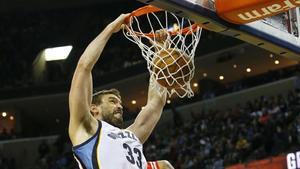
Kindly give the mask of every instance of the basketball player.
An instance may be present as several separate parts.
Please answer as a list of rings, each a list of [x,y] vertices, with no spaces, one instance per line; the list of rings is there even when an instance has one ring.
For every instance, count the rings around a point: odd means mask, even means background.
[[[101,91],[92,95],[93,86],[92,85],[92,76],[91,71],[98,60],[107,42],[112,35],[120,30],[124,21],[128,14],[122,14],[116,20],[111,23],[90,43],[80,58],[73,76],[69,97],[70,120],[69,123],[69,135],[73,146],[74,155],[81,169],[147,169],[147,163],[142,150],[142,144],[146,141],[159,120],[166,101],[166,94],[160,94],[149,86],[147,104],[138,115],[133,124],[126,129],[121,129],[123,118],[122,104],[121,97],[118,91],[114,89]],[[148,163],[148,168],[172,169],[173,167],[166,161]]]

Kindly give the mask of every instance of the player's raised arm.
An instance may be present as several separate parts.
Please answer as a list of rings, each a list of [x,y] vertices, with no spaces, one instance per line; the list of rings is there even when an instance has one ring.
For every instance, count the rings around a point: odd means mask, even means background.
[[[128,127],[127,129],[133,132],[140,140],[143,143],[147,140],[156,125],[160,118],[164,107],[166,102],[166,93],[161,94],[156,90],[149,85],[148,94],[147,104],[146,105],[141,111],[136,118],[133,124]],[[154,80],[156,79],[151,79],[152,78],[151,76],[150,80]]]
[[[166,93],[162,94],[150,86],[151,82],[149,85],[148,94],[147,104],[146,105],[141,111],[137,117],[132,125],[127,128],[127,129],[132,131],[140,140],[143,143],[147,140],[156,125],[160,118],[166,101]],[[168,36],[168,32],[166,30],[162,29],[157,31],[156,32],[154,40],[157,44],[158,48],[157,47],[156,52],[159,52],[161,47],[165,48],[165,42]],[[152,84],[157,82],[154,82],[154,77],[150,77],[150,81],[153,80]],[[150,43],[154,43],[152,42],[150,41]]]
[[[114,21],[107,26],[88,46],[80,58],[77,65],[72,81],[69,96],[70,122],[69,120],[69,136],[74,146],[86,140],[91,135],[95,133],[97,128],[97,122],[90,113],[90,109],[92,97],[92,76],[91,72],[95,64],[98,60],[107,42],[113,33],[118,32],[123,24],[127,14],[122,14]]]

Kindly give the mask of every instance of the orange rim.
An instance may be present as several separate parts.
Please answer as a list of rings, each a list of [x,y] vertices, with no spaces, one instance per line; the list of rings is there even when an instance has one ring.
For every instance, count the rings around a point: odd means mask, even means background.
[[[142,7],[134,11],[125,19],[125,23],[128,25],[130,21],[130,18],[134,16],[138,17],[146,14],[154,12],[158,12],[163,11],[162,9],[155,7],[151,5],[147,5],[147,6]],[[186,27],[181,30],[176,31],[172,32],[168,32],[171,33],[169,34],[173,36],[176,35],[179,31],[182,34],[192,34],[190,33],[195,32],[200,25],[196,24],[191,25],[191,29],[190,27]],[[140,36],[144,35],[147,36],[154,39],[155,35],[154,33],[146,33],[133,31],[139,36]]]

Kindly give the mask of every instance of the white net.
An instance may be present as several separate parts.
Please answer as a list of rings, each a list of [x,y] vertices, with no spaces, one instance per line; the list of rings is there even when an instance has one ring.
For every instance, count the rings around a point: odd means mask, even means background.
[[[129,22],[123,30],[125,37],[139,46],[143,56],[147,62],[147,67],[151,76],[155,79],[149,84],[161,93],[167,92],[168,96],[175,94],[182,98],[185,97],[192,97],[194,94],[191,87],[191,81],[194,75],[194,58],[196,47],[199,42],[202,28],[185,18],[181,18],[170,12],[164,11],[148,13],[142,16],[132,16]],[[163,41],[159,40],[154,34],[159,30],[166,30],[166,36]]]

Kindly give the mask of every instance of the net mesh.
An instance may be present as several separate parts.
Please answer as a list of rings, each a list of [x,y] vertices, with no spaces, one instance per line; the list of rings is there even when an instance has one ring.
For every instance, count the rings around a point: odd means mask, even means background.
[[[181,18],[170,12],[166,11],[162,11],[158,12],[154,12],[146,14],[142,16],[132,16],[123,30],[125,37],[137,45],[141,49],[143,57],[147,62],[147,68],[151,76],[155,80],[151,80],[150,87],[153,87],[161,93],[167,92],[168,96],[175,94],[182,98],[185,97],[192,97],[194,94],[191,88],[191,81],[194,75],[194,58],[196,47],[200,40],[201,32],[201,27],[197,26],[187,19]],[[159,41],[154,35],[158,30],[167,30],[167,37],[163,42]],[[182,31],[185,27],[185,32]]]

